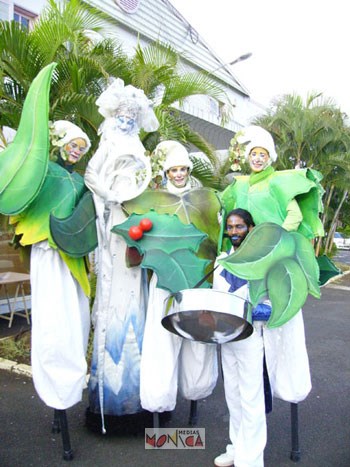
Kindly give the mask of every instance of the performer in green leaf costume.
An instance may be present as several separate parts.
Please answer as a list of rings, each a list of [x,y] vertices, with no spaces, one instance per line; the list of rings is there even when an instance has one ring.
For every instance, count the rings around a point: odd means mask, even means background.
[[[0,155],[0,212],[11,216],[18,242],[23,246],[31,245],[31,262],[30,266],[32,311],[32,347],[31,354],[34,385],[40,397],[48,406],[61,410],[68,408],[80,401],[86,378],[87,366],[85,358],[90,322],[89,302],[88,298],[90,290],[84,258],[73,258],[58,250],[50,234],[49,221],[51,212],[58,217],[68,217],[86,189],[82,177],[70,171],[74,165],[90,148],[89,137],[75,125],[65,121],[55,122],[51,128],[53,144],[60,145],[59,164],[49,161],[49,123],[48,119],[50,82],[55,63],[44,68],[33,81],[25,101],[19,127],[14,140]]]
[[[275,171],[271,164],[277,160],[277,156],[273,140],[270,134],[261,127],[251,126],[244,130],[242,136],[237,139],[241,143],[247,143],[245,150],[245,158],[249,162],[252,172],[250,176],[237,176],[231,185],[226,188],[221,197],[222,203],[226,213],[237,207],[248,210],[257,224],[264,222],[274,222],[289,231],[297,231],[301,233],[307,238],[312,239],[323,234],[323,227],[318,215],[322,209],[321,196],[323,189],[320,184],[322,176],[319,172],[309,169]]]
[[[228,221],[226,214],[233,209],[240,208],[249,212],[257,226],[247,237],[243,245],[227,259],[220,259],[219,263],[227,270],[220,274],[221,284],[215,283],[215,287],[225,290],[229,290],[230,280],[234,274],[240,278],[249,280],[249,296],[255,304],[267,297],[272,301],[272,315],[266,323],[260,321],[253,334],[242,346],[252,349],[248,345],[259,336],[259,344],[264,350],[267,369],[273,395],[283,400],[296,403],[306,398],[311,389],[311,382],[308,357],[306,348],[302,312],[299,308],[305,302],[308,292],[319,297],[318,276],[318,268],[311,243],[312,238],[324,234],[318,215],[321,210],[321,197],[322,189],[319,184],[321,176],[318,172],[307,169],[276,172],[271,165],[277,158],[273,139],[267,131],[260,127],[252,126],[243,131],[239,143],[246,143],[245,156],[250,165],[252,172],[250,176],[238,176],[221,196],[225,211],[225,226]],[[215,465],[220,466],[232,465],[234,461],[238,465],[249,465],[243,459],[250,459],[249,464],[259,467],[264,467],[263,452],[266,436],[264,429],[264,413],[260,411],[261,436],[255,439],[256,427],[248,437],[240,424],[231,423],[230,434],[232,444],[228,445],[225,453],[215,459]],[[226,346],[225,365],[226,371],[233,364],[235,352],[240,352],[236,342]],[[238,404],[239,393],[234,398],[231,391],[227,396],[232,408]],[[262,362],[260,362],[257,375],[259,384],[262,388]],[[231,409],[231,422],[235,420],[235,408]],[[293,312],[289,311],[292,295],[294,307]],[[248,439],[253,442],[253,448],[249,448],[247,443]],[[297,284],[300,290],[295,290]],[[225,375],[225,380],[231,378]]]
[[[86,354],[90,324],[89,295],[90,291],[84,258],[73,258],[58,250],[51,238],[49,231],[49,216],[51,211],[55,216],[60,217],[60,206],[71,206],[71,210],[62,209],[62,218],[69,214],[78,202],[85,190],[82,177],[72,171],[73,167],[89,149],[90,143],[88,136],[72,123],[64,121],[58,121],[53,124],[52,131],[61,145],[57,163],[50,162],[46,179],[38,196],[23,214],[23,218],[18,219],[15,233],[22,234],[21,244],[32,244],[31,259],[32,325],[32,366],[34,382],[37,391],[46,404],[57,409],[65,409],[80,401],[85,384],[87,371]],[[39,232],[43,230],[35,228],[40,218],[45,226],[46,233],[43,240]]]

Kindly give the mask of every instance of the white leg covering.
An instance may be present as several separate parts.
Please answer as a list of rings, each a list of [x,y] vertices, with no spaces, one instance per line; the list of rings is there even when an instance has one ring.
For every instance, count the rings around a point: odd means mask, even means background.
[[[263,340],[261,334],[261,328],[257,330],[247,339],[222,345],[222,363],[223,367],[225,395],[230,415],[230,438],[232,445],[227,446],[227,452],[231,453],[236,467],[260,467],[264,466],[263,454],[266,443],[266,424],[263,379]]]
[[[311,380],[308,356],[306,346],[302,310],[292,318],[292,319],[282,326],[278,328],[270,329],[264,328],[264,339],[267,367],[271,386],[274,397],[291,402],[297,403],[305,399],[311,390]]]
[[[161,320],[163,316],[165,300],[169,295],[165,290],[156,288],[156,276],[154,273],[150,282],[149,295],[149,302],[147,311],[145,329],[142,347],[141,363],[140,368],[140,390],[141,404],[143,408],[152,412],[160,412],[173,410],[176,404],[177,391],[178,385],[178,357],[182,343],[182,339],[166,330],[161,324]]]
[[[34,385],[40,397],[48,406],[58,409],[67,409],[81,400],[86,380],[87,366],[85,358],[90,322],[89,301],[57,252],[48,246],[46,241],[32,246],[31,261],[32,326],[32,366]]]
[[[190,400],[198,400],[209,396],[215,387],[217,380],[218,373],[217,354],[217,346],[214,344],[206,344],[183,339],[183,342],[179,358],[179,389],[184,398]]]

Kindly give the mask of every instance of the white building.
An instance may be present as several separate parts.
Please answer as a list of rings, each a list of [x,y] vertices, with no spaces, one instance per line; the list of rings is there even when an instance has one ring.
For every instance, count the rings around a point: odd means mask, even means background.
[[[228,96],[228,102],[234,107],[231,120],[222,127],[221,121],[227,102],[218,102],[208,96],[193,96],[186,99],[180,110],[184,119],[218,149],[228,149],[230,141],[236,131],[250,123],[251,118],[264,111],[262,107],[251,101],[247,90],[244,86],[234,75],[230,69],[216,54],[185,18],[176,10],[169,0],[90,0],[86,2],[106,13],[120,24],[117,29],[113,26],[113,33],[122,42],[124,51],[132,53],[138,41],[142,44],[158,41],[169,44],[178,51],[182,59],[183,71],[206,70],[217,80]],[[0,19],[14,19],[29,27],[31,22],[35,19],[46,4],[46,0],[0,0]]]

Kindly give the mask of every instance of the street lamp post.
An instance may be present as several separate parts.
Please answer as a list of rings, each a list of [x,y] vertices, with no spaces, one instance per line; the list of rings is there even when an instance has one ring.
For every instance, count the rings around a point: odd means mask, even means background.
[[[252,54],[253,53],[249,52],[238,57],[232,61],[228,63],[223,64],[216,68],[210,72],[211,74],[226,66],[230,66],[234,65],[239,62],[242,61],[246,60],[252,56]]]

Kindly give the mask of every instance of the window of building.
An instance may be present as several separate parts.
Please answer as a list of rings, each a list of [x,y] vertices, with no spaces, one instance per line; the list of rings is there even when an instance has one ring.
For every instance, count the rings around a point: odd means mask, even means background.
[[[33,13],[29,11],[15,5],[14,6],[14,20],[19,23],[23,27],[27,29],[30,29],[33,23],[33,22],[37,16]]]

